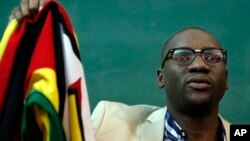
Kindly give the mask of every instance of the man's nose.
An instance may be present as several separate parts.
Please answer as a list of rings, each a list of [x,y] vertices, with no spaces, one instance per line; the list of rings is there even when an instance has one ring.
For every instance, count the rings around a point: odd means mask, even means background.
[[[196,55],[194,59],[188,67],[189,68],[189,72],[199,72],[208,73],[210,68],[208,64],[205,62],[201,56],[202,55]]]

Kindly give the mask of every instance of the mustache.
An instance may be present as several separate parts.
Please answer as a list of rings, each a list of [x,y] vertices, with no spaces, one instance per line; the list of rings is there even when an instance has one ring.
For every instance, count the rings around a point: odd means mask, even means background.
[[[205,83],[210,85],[212,81],[211,80],[208,76],[202,75],[193,75],[187,79],[186,83],[188,84],[192,82],[199,83]]]

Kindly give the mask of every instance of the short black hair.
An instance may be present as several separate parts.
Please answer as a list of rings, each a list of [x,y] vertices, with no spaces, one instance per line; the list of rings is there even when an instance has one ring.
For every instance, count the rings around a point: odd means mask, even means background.
[[[164,54],[166,51],[165,52],[166,48],[166,47],[171,39],[180,33],[184,32],[184,31],[192,29],[197,30],[203,31],[204,32],[212,36],[213,36],[213,35],[203,28],[202,27],[198,27],[190,26],[191,27],[186,27],[179,30],[171,35],[165,42],[162,49],[161,58],[161,64],[162,64],[165,58]],[[216,39],[215,40],[219,43]]]

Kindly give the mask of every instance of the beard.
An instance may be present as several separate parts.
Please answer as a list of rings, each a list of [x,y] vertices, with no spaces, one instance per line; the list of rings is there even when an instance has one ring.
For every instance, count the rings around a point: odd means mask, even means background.
[[[187,115],[193,118],[198,118],[205,117],[211,113],[213,108],[211,102],[209,101],[204,101],[199,103],[197,102],[190,101],[186,101],[184,105],[178,109],[181,111],[179,112],[185,115]]]
[[[170,89],[166,89],[167,99],[167,106],[172,108],[174,110],[180,114],[185,115],[189,117],[196,118],[202,118],[207,116],[211,114],[214,110],[218,110],[218,105],[223,95],[222,92],[216,92],[213,89],[205,91],[206,90],[201,90],[201,91],[189,89],[185,89],[178,87],[171,86],[172,88],[174,87],[176,91],[167,91]]]
[[[179,95],[175,94],[168,97],[167,103],[171,105],[175,110],[176,111],[181,114],[184,115],[194,118],[200,118],[205,117],[210,114],[211,114],[214,109],[215,108],[216,108],[218,104],[215,103],[217,102],[213,102],[212,97],[208,96],[201,97],[197,96],[183,95]]]

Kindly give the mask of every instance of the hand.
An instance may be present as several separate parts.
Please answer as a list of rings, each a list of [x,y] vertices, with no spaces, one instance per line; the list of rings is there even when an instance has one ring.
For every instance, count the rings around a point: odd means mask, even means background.
[[[20,5],[15,8],[12,12],[11,16],[10,17],[10,21],[14,20],[12,19],[17,19],[19,21],[23,19],[25,17],[33,17],[38,13],[39,9],[45,5],[45,3],[49,1],[50,0],[21,0]]]

